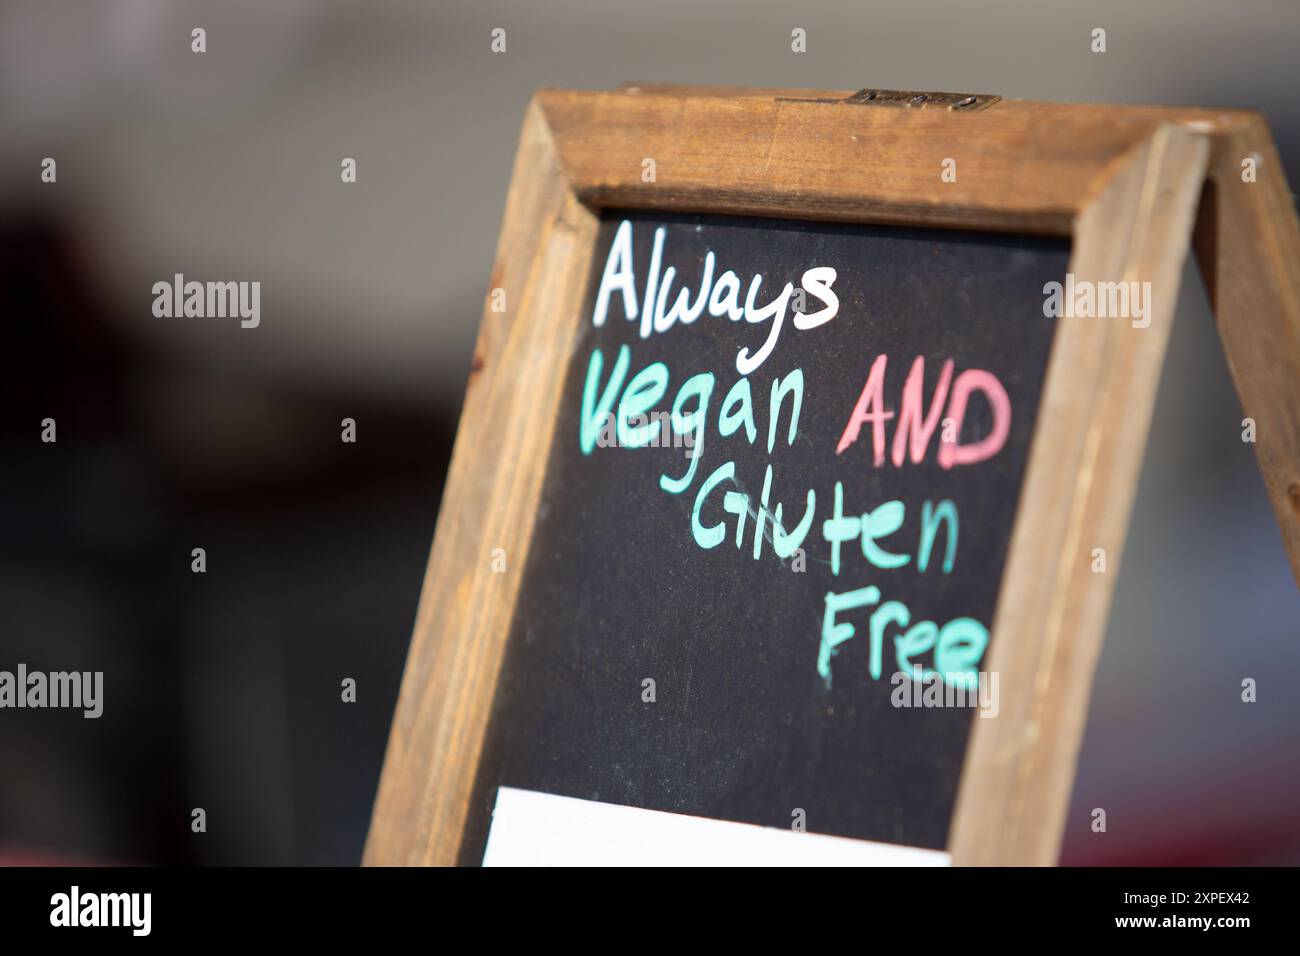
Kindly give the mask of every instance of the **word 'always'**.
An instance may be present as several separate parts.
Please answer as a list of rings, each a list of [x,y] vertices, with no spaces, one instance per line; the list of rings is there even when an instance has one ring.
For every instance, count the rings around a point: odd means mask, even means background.
[[[624,315],[629,322],[640,317],[640,337],[649,338],[652,334],[666,332],[679,321],[684,325],[692,323],[707,309],[712,317],[726,316],[735,323],[743,319],[750,324],[772,323],[766,342],[753,354],[747,346],[737,353],[736,368],[744,376],[754,371],[774,352],[796,289],[789,281],[773,299],[761,306],[756,303],[764,278],[760,272],[752,275],[741,307],[742,280],[730,268],[715,278],[715,254],[710,250],[705,254],[698,292],[692,304],[689,289],[683,287],[669,305],[677,270],[673,265],[662,271],[663,250],[667,229],[656,228],[642,302],[638,303],[633,248],[633,227],[628,219],[620,223],[606,261],[596,298],[592,321],[597,328],[604,325],[614,292],[620,293]],[[839,312],[839,300],[831,288],[838,274],[832,267],[812,267],[801,273],[801,300],[811,295],[824,304],[817,312],[796,311],[792,322],[798,331],[810,330],[831,321]]]

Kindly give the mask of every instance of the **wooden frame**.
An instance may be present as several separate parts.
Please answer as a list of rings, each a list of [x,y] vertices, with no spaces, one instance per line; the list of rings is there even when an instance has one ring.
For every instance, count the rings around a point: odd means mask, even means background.
[[[1001,719],[974,721],[948,847],[956,864],[1051,864],[1057,856],[1086,710],[1183,263],[1191,231],[1245,413],[1258,421],[1257,452],[1294,568],[1300,577],[1300,234],[1284,176],[1263,118],[1250,111],[1066,105],[974,98],[953,109],[938,96],[881,103],[845,92],[658,87],[601,92],[541,91],[527,108],[490,287],[506,289],[508,312],[486,306],[364,859],[367,864],[455,863],[544,478],[545,463],[581,310],[601,207],[990,230],[1073,237],[1070,271],[1080,278],[1151,281],[1154,294],[1151,327],[1133,330],[1128,322],[1060,319],[995,615],[988,669],[1002,673]],[[944,157],[958,158],[959,181],[942,182],[938,172]],[[510,555],[507,574],[488,573],[495,547]],[[1106,548],[1110,572],[1092,573],[1092,549]],[[641,180],[644,157],[657,161],[656,182]],[[1255,162],[1258,182],[1243,182],[1242,161]]]

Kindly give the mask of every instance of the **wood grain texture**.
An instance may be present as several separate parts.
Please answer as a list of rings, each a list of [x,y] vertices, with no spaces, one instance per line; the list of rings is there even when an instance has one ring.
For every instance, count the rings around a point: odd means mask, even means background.
[[[1003,716],[976,723],[951,837],[956,861],[1053,863],[1141,454],[1183,252],[1209,141],[1211,178],[1196,234],[1198,256],[1211,290],[1230,367],[1247,413],[1259,422],[1257,451],[1293,562],[1300,578],[1300,277],[1300,235],[1285,179],[1262,118],[1249,111],[1053,104],[1003,100],[974,113],[801,101],[848,97],[853,91],[638,86],[607,92],[541,91],[528,106],[490,286],[506,288],[508,309],[499,315],[486,307],[365,854],[366,864],[454,863],[526,556],[596,232],[595,211],[607,207],[1073,235],[1075,274],[1103,279],[1149,278],[1159,310],[1147,330],[1106,319],[1064,323],[1052,364],[995,621],[991,667],[1002,672]],[[1259,155],[1259,183],[1240,184],[1240,158]],[[1108,574],[1091,574],[1091,548],[1107,548]],[[492,550],[505,549],[508,573],[491,572]],[[943,183],[939,164],[956,159],[957,182]],[[654,182],[641,179],[645,158],[655,159]]]
[[[1052,864],[1057,858],[1093,677],[1124,542],[1156,390],[1209,151],[1205,137],[1164,124],[1117,169],[1110,184],[1079,218],[1070,268],[1078,281],[1150,281],[1149,326],[1139,329],[1128,318],[1060,317],[994,623],[992,648],[984,668],[999,676],[999,709],[995,718],[975,718],[949,843],[955,865]],[[1096,549],[1104,550],[1104,571],[1095,571]]]
[[[542,484],[544,467],[578,319],[597,222],[568,192],[545,120],[534,105],[525,119],[491,285],[506,290],[506,312],[493,312],[488,295],[420,604],[364,858],[365,864],[454,864]],[[493,570],[494,550],[500,548],[507,564],[505,574]]]
[[[590,205],[652,209],[1069,235],[1079,212],[1108,179],[1109,170],[1163,123],[1194,123],[1219,131],[1249,123],[1251,113],[1140,107],[1067,106],[1006,100],[972,113],[935,108],[904,109],[811,101],[849,97],[853,91],[793,90],[736,91],[641,85],[610,92],[543,91],[537,98],[547,116],[575,194]],[[957,181],[943,183],[938,172],[945,157],[957,160]],[[642,160],[654,159],[657,179],[650,184],[642,180]]]
[[[1283,168],[1263,117],[1253,114],[1217,142],[1196,235],[1197,258],[1209,292],[1227,362],[1245,415],[1256,420],[1256,452],[1296,580],[1300,584],[1300,224]],[[1256,182],[1242,181],[1242,161],[1251,157],[1256,160]]]

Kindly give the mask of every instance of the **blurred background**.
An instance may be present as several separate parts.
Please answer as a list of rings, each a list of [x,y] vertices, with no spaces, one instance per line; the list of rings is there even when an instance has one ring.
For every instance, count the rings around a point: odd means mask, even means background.
[[[1293,184],[1300,183],[1300,100],[1294,89],[1300,6],[1291,1],[1094,3],[767,1],[410,0],[6,0],[0,3],[0,603],[0,668],[105,670],[106,716],[7,710],[0,714],[0,862],[355,864],[360,857],[489,271],[523,109],[537,87],[609,88],[625,81],[970,91],[1044,100],[1257,107],[1267,115]],[[1062,861],[1081,864],[1300,863],[1300,601],[1253,456],[1197,271],[1188,269],[1088,725]],[[179,272],[196,279],[260,280],[262,323],[252,331],[234,321],[154,319],[151,286]],[[1108,833],[1090,832],[1093,807],[1107,809]],[[1107,53],[1090,53],[1092,28],[1107,29]],[[357,183],[340,183],[342,158],[357,159]],[[190,573],[192,548],[207,549],[207,573]],[[190,832],[191,808],[207,810],[207,833]],[[57,419],[57,444],[39,441],[43,418]],[[1258,680],[1258,703],[1240,702],[1244,677]],[[507,30],[507,52],[490,53],[490,30]],[[789,51],[794,27],[807,30],[808,53]],[[343,417],[357,421],[357,443],[339,441]],[[357,703],[340,702],[340,681],[357,680]],[[43,158],[57,159],[57,183],[40,182]],[[206,29],[207,53],[190,52],[193,28]]]

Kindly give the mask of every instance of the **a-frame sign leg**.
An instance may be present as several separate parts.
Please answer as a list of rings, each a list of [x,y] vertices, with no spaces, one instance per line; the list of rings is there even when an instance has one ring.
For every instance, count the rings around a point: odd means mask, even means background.
[[[1211,301],[1230,372],[1245,415],[1254,422],[1255,449],[1297,583],[1300,579],[1300,225],[1285,174],[1264,119],[1250,114],[1230,130],[1213,137],[1211,157],[1194,233],[1194,249]]]

